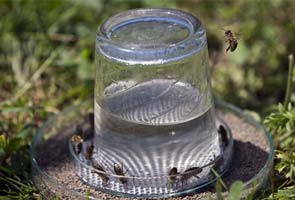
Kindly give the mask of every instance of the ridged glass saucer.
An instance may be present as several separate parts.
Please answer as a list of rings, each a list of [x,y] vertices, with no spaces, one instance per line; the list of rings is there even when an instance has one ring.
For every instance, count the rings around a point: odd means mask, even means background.
[[[80,178],[82,184],[86,183],[92,188],[114,195],[128,197],[155,198],[159,198],[177,196],[192,193],[204,188],[214,182],[217,178],[209,171],[213,168],[222,176],[227,170],[229,165],[221,165],[216,168],[217,164],[222,160],[231,158],[233,142],[230,130],[223,120],[218,117],[217,125],[223,125],[227,130],[229,142],[223,150],[222,154],[214,159],[209,163],[203,166],[200,166],[202,173],[208,172],[207,180],[197,181],[194,179],[182,182],[182,175],[174,176],[179,181],[171,183],[171,176],[159,177],[135,177],[127,173],[123,177],[114,173],[107,173],[93,168],[93,164],[84,158],[82,155],[76,154],[72,147],[71,143],[69,143],[70,151],[69,156],[73,157],[72,163],[75,167],[75,171]],[[52,139],[59,134],[63,134],[64,130],[69,129],[72,131],[75,124],[88,123],[83,120],[92,109],[92,102],[85,102],[79,105],[69,107],[62,112],[48,119],[38,131],[33,140],[31,153],[32,159],[32,171],[34,182],[44,197],[50,199],[56,196],[62,199],[85,199],[86,195],[88,199],[100,199],[99,193],[74,189],[70,186],[61,182],[52,174],[48,174],[44,168],[38,161],[39,151],[45,141]],[[264,165],[255,176],[243,184],[244,189],[243,193],[246,194],[254,188],[257,190],[264,186],[268,179],[273,163],[273,158],[274,152],[272,142],[270,137],[263,127],[248,116],[244,115],[241,110],[234,106],[217,100],[216,104],[218,112],[230,113],[241,119],[255,128],[260,131],[268,146],[268,158]],[[161,187],[152,187],[156,181],[163,182]],[[108,177],[107,182],[101,177]],[[121,180],[125,180],[127,184],[123,184]],[[222,163],[229,164],[228,160]],[[227,174],[232,172],[228,170]],[[61,161],[61,169],[63,168]]]

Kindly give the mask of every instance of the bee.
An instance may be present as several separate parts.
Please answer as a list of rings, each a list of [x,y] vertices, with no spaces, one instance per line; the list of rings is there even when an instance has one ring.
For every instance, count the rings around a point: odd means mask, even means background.
[[[181,175],[181,180],[180,178],[182,185],[186,182],[187,182],[187,180],[193,177],[201,178],[197,175],[200,174],[203,170],[203,169],[199,167],[193,167],[191,168],[190,168],[184,171]]]
[[[238,43],[237,39],[234,35],[231,30],[225,30],[224,35],[226,39],[229,44],[229,45],[226,50],[226,51],[230,50],[231,52],[235,51],[236,47],[237,49]]]
[[[229,141],[227,132],[224,126],[222,125],[220,125],[218,129],[218,132],[220,136],[222,144],[224,144],[226,146],[228,145]]]
[[[74,147],[74,149],[75,153],[80,154],[82,150],[83,144],[83,131],[81,126],[79,125],[77,125],[76,128],[75,133],[71,138],[71,142]]]
[[[123,164],[122,162],[120,167],[120,165],[116,163],[117,164],[114,164],[113,168],[116,175],[123,176],[127,175],[126,174],[126,170],[125,173],[123,169]],[[128,178],[120,177],[119,180],[122,184],[124,184],[128,182],[127,179]]]
[[[109,181],[109,177],[107,176],[105,171],[102,166],[95,162],[93,162],[92,165],[94,169],[99,170],[97,171],[93,170],[92,172],[95,173],[97,173],[101,178],[103,182],[103,185],[106,185]],[[101,172],[98,172],[99,171]],[[104,173],[101,173],[102,172]]]
[[[89,144],[86,148],[86,150],[85,155],[84,155],[86,160],[91,160],[92,158],[93,153],[94,149],[94,145],[92,143],[90,146]]]
[[[168,175],[168,180],[166,186],[170,186],[169,187],[174,185],[174,184],[178,183],[179,179],[179,177],[180,173],[178,171],[176,167],[174,167],[170,169]]]

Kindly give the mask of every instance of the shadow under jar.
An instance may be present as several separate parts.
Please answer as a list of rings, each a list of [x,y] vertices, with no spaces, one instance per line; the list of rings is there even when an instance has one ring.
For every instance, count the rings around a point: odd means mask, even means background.
[[[117,174],[115,168],[121,168],[123,175],[130,178],[124,182],[122,178],[110,178],[113,190],[120,191],[124,193],[141,194],[163,191],[175,191],[200,184],[205,181],[210,171],[209,167],[203,170],[197,176],[191,177],[183,183],[177,175],[171,179],[167,178],[172,168],[176,168],[178,173],[182,173],[189,168],[205,166],[220,154],[220,148],[209,76],[207,43],[205,31],[198,19],[191,15],[182,11],[167,9],[138,9],[120,13],[109,18],[99,27],[96,37],[95,108],[95,132],[94,141],[95,151],[93,157],[94,161],[100,164],[108,174]]]

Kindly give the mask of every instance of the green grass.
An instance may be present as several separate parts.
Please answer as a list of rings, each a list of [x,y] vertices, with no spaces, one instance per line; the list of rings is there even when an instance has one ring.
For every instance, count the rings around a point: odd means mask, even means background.
[[[15,1],[0,1],[0,138],[0,199],[41,199],[40,195],[32,184],[30,175],[29,145],[36,130],[50,115],[58,113],[68,105],[72,105],[93,97],[94,85],[94,46],[95,32],[99,24],[105,19],[115,13],[128,9],[143,7],[168,7],[181,9],[192,13],[201,19],[207,31],[213,88],[216,95],[221,98],[247,110],[263,122],[272,134],[275,142],[277,151],[276,155],[273,191],[266,192],[258,198],[279,199],[291,199],[295,192],[294,174],[295,166],[294,130],[295,112],[293,107],[295,99],[292,85],[286,90],[289,70],[289,77],[288,86],[292,81],[293,69],[288,68],[288,55],[295,52],[295,39],[294,34],[295,26],[294,15],[295,5],[292,0],[226,1],[166,0],[162,1],[150,0],[119,0],[115,1],[107,0],[86,0],[82,1],[74,0],[60,1],[56,0],[48,1]],[[223,36],[223,28],[228,28],[239,35],[239,44],[237,50],[232,53],[225,53],[226,45]],[[232,198],[236,198],[239,188],[239,182],[230,187]],[[285,106],[277,106],[280,101]]]

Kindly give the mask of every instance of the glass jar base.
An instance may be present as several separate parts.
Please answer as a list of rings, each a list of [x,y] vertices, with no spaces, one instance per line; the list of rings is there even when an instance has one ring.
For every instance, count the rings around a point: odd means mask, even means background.
[[[84,183],[104,192],[121,196],[136,197],[148,197],[153,198],[163,196],[173,196],[203,187],[211,183],[216,180],[216,174],[223,175],[227,170],[232,157],[232,153],[233,141],[231,132],[227,125],[223,121],[218,119],[217,122],[217,127],[219,127],[221,155],[208,154],[208,160],[209,162],[202,166],[193,166],[190,168],[183,170],[180,168],[171,169],[168,175],[148,176],[144,174],[140,176],[133,176],[125,166],[121,163],[114,163],[111,157],[100,162],[95,158],[99,157],[99,152],[94,151],[98,147],[95,147],[89,158],[87,150],[92,143],[93,138],[89,138],[85,141],[81,152],[77,153],[73,144],[69,141],[69,146],[71,154],[74,159],[76,173]],[[160,158],[158,162],[162,162]],[[105,155],[104,158],[108,158]]]

